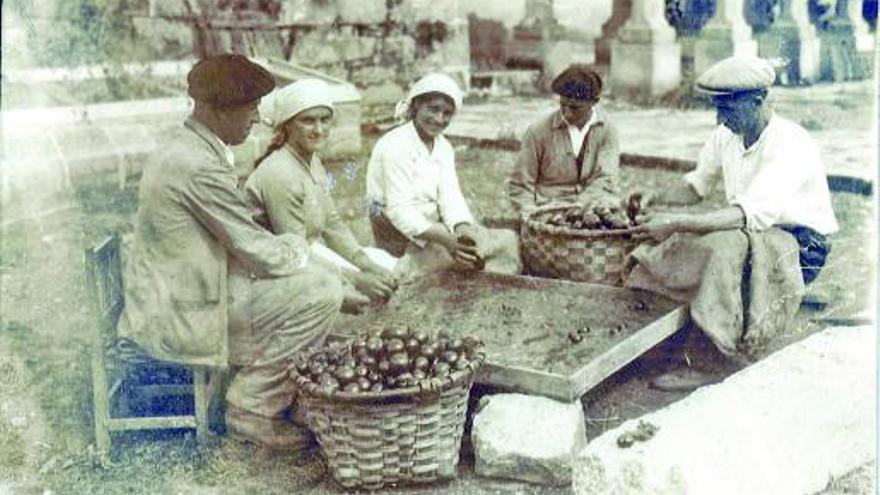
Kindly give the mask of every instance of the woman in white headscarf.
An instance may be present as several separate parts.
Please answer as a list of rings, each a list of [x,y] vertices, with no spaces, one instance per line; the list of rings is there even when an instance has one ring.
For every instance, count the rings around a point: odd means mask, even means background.
[[[245,195],[256,210],[255,219],[277,234],[292,232],[304,236],[310,244],[309,262],[335,270],[349,283],[346,303],[349,310],[372,300],[387,300],[398,285],[391,271],[397,261],[385,252],[360,245],[339,214],[332,197],[327,173],[317,153],[326,142],[333,121],[334,113],[331,91],[327,84],[317,79],[302,79],[277,90],[264,99],[260,109],[263,120],[274,128],[275,134],[266,152],[256,160],[255,168],[244,185]]]
[[[486,270],[518,274],[520,267],[517,238],[514,232],[501,230],[488,231],[475,222],[461,191],[455,169],[454,149],[443,134],[455,112],[462,106],[462,94],[457,84],[447,75],[432,72],[415,83],[397,109],[397,117],[407,120],[381,137],[374,148],[368,165],[366,191],[376,245],[398,256],[404,256],[398,264],[397,272],[406,276],[454,267],[467,270]]]

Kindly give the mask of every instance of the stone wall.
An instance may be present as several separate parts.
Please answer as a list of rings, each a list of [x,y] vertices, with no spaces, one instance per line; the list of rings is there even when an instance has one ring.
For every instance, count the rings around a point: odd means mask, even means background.
[[[443,71],[455,76],[464,87],[469,82],[470,50],[467,21],[461,17],[454,3],[419,0],[298,0],[284,3],[280,18],[282,24],[312,23],[315,27],[303,30],[296,37],[290,56],[292,62],[310,67],[351,82],[362,89],[364,105],[391,104],[400,99],[411,82],[428,71]]]
[[[575,0],[487,0],[482,2],[461,2],[461,9],[468,17],[471,24],[471,63],[476,70],[493,70],[506,67],[524,69],[536,69],[542,71],[541,86],[545,86],[546,81],[572,63],[593,63],[593,40],[601,34],[602,25],[610,14],[612,2],[586,2]]]

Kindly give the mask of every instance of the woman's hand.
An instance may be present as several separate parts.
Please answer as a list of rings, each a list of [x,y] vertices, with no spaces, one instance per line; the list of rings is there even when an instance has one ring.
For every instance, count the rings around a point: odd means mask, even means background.
[[[467,268],[477,270],[481,263],[481,259],[477,247],[473,244],[467,242],[460,242],[455,236],[450,234],[441,244],[448,252],[455,262],[464,266]]]
[[[392,272],[381,265],[372,261],[373,260],[366,259],[359,268],[363,271],[371,274],[377,277],[385,284],[392,287],[396,290],[399,282],[396,277]]]
[[[449,252],[456,261],[462,264],[469,269],[476,270],[482,270],[485,264],[483,252],[483,247],[484,241],[480,235],[479,229],[470,224],[460,224],[455,227],[454,250]]]
[[[423,240],[441,245],[457,264],[469,269],[477,270],[482,269],[483,261],[480,249],[482,242],[479,238],[478,229],[468,224],[458,224],[455,228],[455,233],[451,233],[442,223],[436,223],[417,237]]]
[[[343,300],[341,308],[341,312],[343,313],[355,315],[361,314],[370,303],[370,299],[350,284],[344,282],[343,287]]]
[[[388,277],[368,271],[352,272],[350,278],[355,288],[359,292],[365,295],[373,302],[386,302],[397,288],[397,281],[388,272]]]

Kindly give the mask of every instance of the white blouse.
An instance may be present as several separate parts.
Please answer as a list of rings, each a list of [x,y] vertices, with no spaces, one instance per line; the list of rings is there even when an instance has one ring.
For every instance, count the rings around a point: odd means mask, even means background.
[[[461,191],[456,173],[454,151],[447,139],[442,135],[435,138],[433,150],[429,151],[418,135],[414,124],[410,121],[390,131],[380,138],[374,148],[368,165],[366,183],[366,194],[368,203],[381,207],[389,219],[400,232],[411,239],[427,230],[433,223],[442,222],[451,233],[458,223],[473,223],[473,218]]]
[[[808,226],[825,235],[837,231],[838,225],[832,209],[826,174],[817,144],[802,127],[780,116],[773,115],[757,141],[745,150],[742,138],[722,125],[718,126],[700,152],[696,169],[683,177],[701,197],[706,195],[721,177],[727,201],[742,208],[745,214],[747,229],[762,230],[778,224],[796,224]]]

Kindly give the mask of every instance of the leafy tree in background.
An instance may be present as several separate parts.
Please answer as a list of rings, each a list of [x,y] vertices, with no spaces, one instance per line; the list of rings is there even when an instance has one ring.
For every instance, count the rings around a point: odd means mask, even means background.
[[[27,59],[25,67],[64,67],[97,66],[102,73],[100,78],[88,81],[67,81],[50,90],[61,102],[82,103],[155,97],[157,93],[146,79],[146,69],[138,73],[129,73],[122,68],[126,64],[144,62],[158,58],[154,44],[138,35],[130,12],[137,0],[7,0],[11,12],[25,21],[28,28],[26,32]]]
[[[48,18],[36,18],[41,25],[29,38],[29,46],[34,56],[34,62],[41,66],[72,66],[103,63],[107,64],[131,62],[145,59],[149,54],[142,48],[144,44],[138,42],[131,17],[127,13],[130,1],[124,0],[51,0],[38,10],[37,16],[48,15]],[[26,0],[19,0],[13,3],[23,4],[32,3]]]

